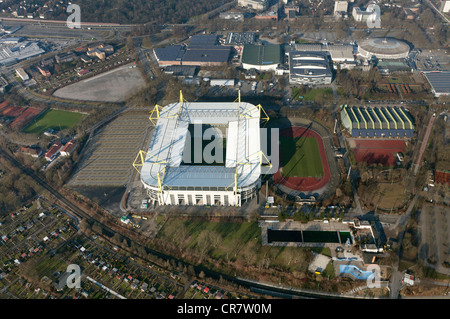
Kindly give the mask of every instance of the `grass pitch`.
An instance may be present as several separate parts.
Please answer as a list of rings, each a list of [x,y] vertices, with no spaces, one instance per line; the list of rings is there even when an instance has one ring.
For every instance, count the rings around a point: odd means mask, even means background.
[[[62,130],[71,128],[80,121],[84,114],[74,112],[58,110],[54,109],[50,109],[38,118],[31,124],[22,131],[25,133],[29,133],[36,134],[40,135],[48,129]]]
[[[320,154],[318,142],[315,137],[299,137],[295,138],[289,137],[280,137],[280,146],[282,165],[283,168],[281,173],[283,177],[309,177],[322,178],[324,175],[324,171]]]

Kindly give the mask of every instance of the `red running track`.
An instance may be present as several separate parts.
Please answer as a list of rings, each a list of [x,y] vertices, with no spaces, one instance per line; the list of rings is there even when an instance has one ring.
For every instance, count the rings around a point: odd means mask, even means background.
[[[321,159],[324,172],[324,176],[322,178],[308,177],[281,177],[281,172],[279,169],[274,175],[274,180],[275,184],[281,184],[293,190],[300,191],[312,191],[317,190],[325,186],[330,180],[330,169],[327,161],[325,149],[322,138],[319,134],[312,130],[307,128],[294,126],[280,130],[280,137],[313,137],[317,140]]]

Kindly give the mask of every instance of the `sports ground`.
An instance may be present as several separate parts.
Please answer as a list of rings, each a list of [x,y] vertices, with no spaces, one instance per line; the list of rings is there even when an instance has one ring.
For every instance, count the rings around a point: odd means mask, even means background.
[[[281,168],[274,176],[274,182],[277,184],[282,184],[294,190],[303,191],[313,191],[324,187],[330,179],[330,170],[327,161],[324,145],[322,139],[319,134],[309,128],[303,127],[290,127],[280,131],[280,142]]]
[[[298,137],[294,138],[288,137],[280,137],[280,147],[283,169],[281,173],[282,177],[315,177],[319,178],[323,177],[323,171],[317,139],[313,137]]]
[[[25,133],[30,133],[39,135],[49,129],[61,130],[68,129],[72,127],[80,121],[84,114],[73,112],[53,109],[49,109],[44,113],[36,119],[27,127],[22,131]]]
[[[406,148],[406,144],[404,140],[382,139],[348,139],[350,147],[354,154],[356,162],[365,162],[368,164],[380,164],[384,166],[394,166],[396,163],[396,154],[399,152],[404,152]]]

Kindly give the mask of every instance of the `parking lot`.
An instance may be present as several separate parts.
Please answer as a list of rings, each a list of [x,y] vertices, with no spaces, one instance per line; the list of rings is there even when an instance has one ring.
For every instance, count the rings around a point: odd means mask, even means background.
[[[72,176],[69,182],[69,186],[124,186],[128,181],[129,177],[133,170],[132,164],[138,152],[143,146],[143,142],[150,124],[148,118],[148,114],[145,110],[137,111],[138,110],[125,112],[94,136],[76,171]]]
[[[444,53],[446,51],[435,50],[433,51],[425,50],[417,55],[415,62],[418,70],[421,71],[445,71],[450,70],[450,57]]]
[[[62,98],[93,101],[114,102],[124,101],[127,95],[144,86],[145,82],[138,68],[133,64],[128,64],[123,66],[87,79],[81,81],[67,86],[55,91],[54,96]]]
[[[420,215],[420,231],[419,258],[425,261],[427,265],[435,268],[438,272],[450,274],[450,248],[448,244],[450,241],[450,221],[448,217],[446,207],[441,206],[437,206],[430,204],[425,204]]]

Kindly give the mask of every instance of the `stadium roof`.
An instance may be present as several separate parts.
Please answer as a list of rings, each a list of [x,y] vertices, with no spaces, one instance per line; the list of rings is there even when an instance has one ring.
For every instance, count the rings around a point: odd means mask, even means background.
[[[246,44],[243,49],[242,58],[242,63],[253,65],[262,65],[277,64],[281,63],[281,45],[266,44],[268,45],[258,45]]]
[[[423,73],[432,87],[434,94],[450,94],[450,72],[425,72]]]
[[[172,103],[161,110],[146,157],[141,170],[141,180],[151,187],[157,188],[159,184],[170,187],[230,187],[231,191],[236,182],[236,187],[245,187],[257,182],[261,173],[260,154],[259,109],[251,104],[243,102],[239,103],[222,102],[216,103],[196,102]],[[189,126],[190,123],[195,124],[228,125],[226,140],[226,157],[224,166],[181,165]]]

